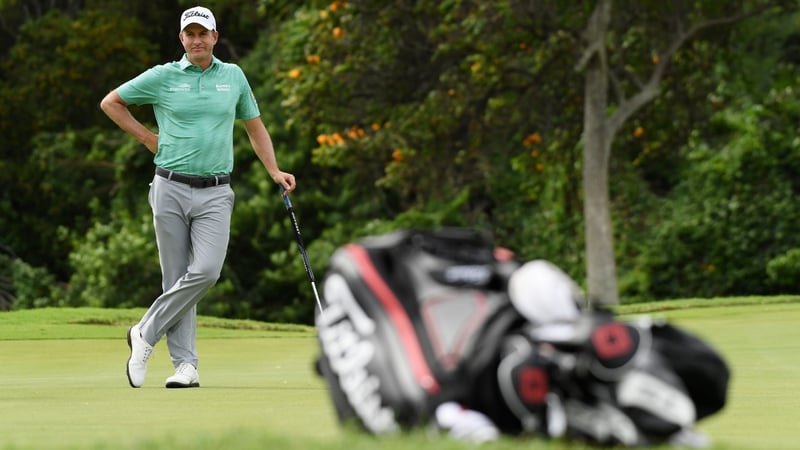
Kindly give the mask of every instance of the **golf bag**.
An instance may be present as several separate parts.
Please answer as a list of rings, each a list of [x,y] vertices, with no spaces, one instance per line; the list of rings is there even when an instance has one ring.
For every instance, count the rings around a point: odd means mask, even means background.
[[[483,416],[502,433],[556,437],[567,436],[595,443],[635,446],[661,443],[690,428],[695,422],[720,410],[725,404],[729,371],[721,357],[701,340],[669,324],[649,320],[621,321],[608,311],[581,311],[575,283],[555,266],[539,260],[522,264],[499,254],[488,236],[459,228],[436,231],[403,230],[347,245],[334,252],[324,284],[325,311],[316,317],[321,354],[316,365],[327,383],[339,422],[353,422],[370,433],[384,434],[437,421],[437,407],[455,404]]]
[[[317,367],[328,382],[338,418],[343,422],[353,419],[372,433],[381,434],[421,424],[428,420],[435,406],[444,401],[465,396],[471,386],[463,381],[474,379],[492,360],[503,336],[522,320],[507,300],[506,279],[518,264],[510,260],[498,261],[491,240],[485,235],[461,229],[451,229],[437,232],[403,230],[384,236],[370,238],[339,248],[332,257],[323,287],[325,310],[317,317],[318,337],[322,352]]]

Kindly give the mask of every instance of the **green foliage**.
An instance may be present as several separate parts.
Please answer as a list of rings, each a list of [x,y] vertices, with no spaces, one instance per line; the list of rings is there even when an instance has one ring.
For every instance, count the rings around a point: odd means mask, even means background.
[[[524,256],[571,255],[555,259],[579,262],[573,243],[580,231],[573,215],[579,211],[578,168],[579,104],[567,83],[546,83],[547,78],[580,82],[567,55],[576,44],[574,34],[558,26],[569,27],[569,7],[551,6],[542,15],[517,2],[428,1],[385,8],[370,0],[333,4],[322,10],[303,10],[282,31],[291,37],[282,48],[280,86],[294,128],[317,137],[312,162],[337,171],[339,183],[350,186],[360,206],[348,218],[369,223],[373,217],[393,221],[394,228],[416,222],[416,226],[462,226],[491,229],[503,243],[522,249]],[[568,233],[564,240],[542,233],[544,227]],[[553,16],[566,21],[553,23]]]
[[[10,97],[24,98],[25,102],[14,102],[14,111],[3,111],[0,127],[5,132],[13,130],[30,134],[42,131],[56,131],[67,127],[81,128],[107,121],[97,106],[99,100],[112,88],[133,75],[132,67],[152,64],[152,45],[144,38],[143,29],[136,20],[123,15],[84,10],[74,20],[58,10],[52,10],[40,19],[26,23],[20,30],[18,41],[2,64],[5,86],[0,94],[4,100]]]
[[[0,255],[0,311],[6,311],[14,309],[23,309],[44,307],[58,304],[58,300],[60,291],[53,275],[44,267],[34,267],[7,251],[2,251]]]
[[[321,280],[334,249],[359,237],[405,227],[463,226],[488,231],[520,258],[550,258],[579,281],[585,274],[581,177],[582,75],[573,69],[583,49],[580,35],[593,8],[591,2],[547,2],[448,0],[415,1],[211,1],[222,35],[217,54],[241,64],[253,88],[283,169],[297,174],[298,188],[291,196],[315,274]],[[161,290],[146,190],[152,175],[152,155],[103,116],[96,105],[106,92],[155,63],[180,57],[175,21],[188,0],[159,2],[89,1],[34,2],[15,0],[0,3],[0,13],[9,32],[0,39],[0,224],[0,243],[19,256],[0,261],[0,302],[23,293],[21,305],[147,305]],[[796,96],[796,5],[788,3],[757,19],[715,28],[685,44],[670,62],[659,96],[620,129],[610,161],[615,245],[622,293],[627,301],[676,296],[786,292],[796,289],[796,232],[800,168],[795,131],[800,112]],[[228,256],[220,282],[198,306],[204,314],[311,323],[315,304],[283,203],[238,123],[235,130],[234,188],[237,194]],[[616,96],[632,96],[647,77],[676,30],[674,21],[663,19],[676,10],[693,19],[723,16],[760,3],[621,1],[615,2],[607,51]],[[136,117],[153,126],[151,108],[131,108]]]
[[[45,307],[51,305],[57,305],[60,297],[60,287],[56,282],[55,277],[44,267],[35,267],[16,256],[10,249],[0,247],[0,311],[8,311],[14,309],[24,309]]]
[[[766,267],[766,271],[770,281],[778,290],[790,292],[796,292],[800,275],[800,248],[792,248],[776,257],[768,262]]]
[[[9,187],[0,193],[0,213],[11,216],[22,210],[18,220],[0,223],[0,239],[34,266],[46,266],[62,281],[68,277],[67,256],[70,250],[70,234],[82,234],[92,223],[91,209],[107,205],[113,188],[113,169],[95,138],[99,128],[113,126],[96,105],[109,89],[132,75],[132,64],[149,64],[152,50],[137,21],[127,16],[84,10],[74,19],[56,8],[40,17],[27,22],[20,30],[16,43],[0,64],[0,146],[3,156],[0,165],[0,183]]]
[[[10,256],[0,252],[0,311],[5,311],[10,310],[15,299],[14,281],[11,272],[11,267],[13,260]]]
[[[800,244],[800,239],[795,232],[800,216],[797,200],[798,188],[796,180],[797,161],[800,156],[800,145],[795,137],[786,133],[799,118],[799,105],[790,90],[772,91],[763,103],[745,107],[740,110],[730,108],[714,116],[709,136],[696,134],[684,151],[690,163],[681,174],[683,180],[663,205],[663,220],[657,225],[652,242],[642,258],[645,272],[649,274],[649,292],[657,298],[673,297],[680,293],[691,292],[698,296],[711,296],[738,293],[773,293],[766,270],[768,262]]]
[[[20,259],[14,259],[11,263],[11,277],[16,297],[13,302],[12,309],[20,309],[37,308],[60,305],[60,296],[61,292],[57,284],[54,276],[44,267],[34,267],[26,263]]]
[[[124,216],[109,224],[97,222],[76,245],[75,250],[70,256],[70,262],[74,271],[65,294],[65,304],[71,306],[119,307],[149,306],[161,292],[161,275],[151,217],[130,217]]]

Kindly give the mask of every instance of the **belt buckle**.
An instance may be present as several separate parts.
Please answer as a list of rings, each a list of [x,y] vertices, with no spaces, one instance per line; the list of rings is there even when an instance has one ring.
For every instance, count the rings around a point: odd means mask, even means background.
[[[216,186],[214,183],[215,180],[212,177],[208,176],[204,176],[206,177],[201,177],[197,180],[200,181],[200,187],[202,188],[206,188]]]

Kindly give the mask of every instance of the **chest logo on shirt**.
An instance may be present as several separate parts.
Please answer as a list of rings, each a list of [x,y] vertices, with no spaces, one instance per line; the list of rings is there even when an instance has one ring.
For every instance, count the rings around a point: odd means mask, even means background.
[[[189,92],[192,86],[188,83],[181,83],[175,86],[169,87],[169,91],[172,92]]]
[[[219,92],[229,92],[231,89],[231,85],[229,84],[216,84],[216,90]]]

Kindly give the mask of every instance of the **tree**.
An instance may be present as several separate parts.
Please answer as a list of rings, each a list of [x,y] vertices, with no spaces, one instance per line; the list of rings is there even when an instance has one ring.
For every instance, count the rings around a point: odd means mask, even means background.
[[[524,2],[425,1],[392,3],[364,0],[352,2],[333,2],[326,9],[305,11],[285,27],[295,38],[282,47],[280,83],[293,126],[301,133],[318,137],[312,161],[337,173],[337,186],[347,186],[358,201],[357,217],[370,222],[376,217],[391,219],[414,208],[418,219],[429,217],[420,226],[453,225],[489,228],[511,245],[525,242],[524,234],[508,231],[514,227],[497,219],[518,220],[508,199],[520,197],[533,204],[548,198],[542,194],[549,174],[572,177],[577,129],[574,125],[577,110],[571,85],[577,78],[568,62],[574,45],[573,38],[554,17],[568,21],[574,6],[550,5],[543,11]],[[553,197],[572,197],[575,184],[560,178]]]
[[[611,304],[619,304],[608,181],[609,162],[615,135],[629,118],[659,95],[661,83],[670,60],[687,42],[705,29],[731,24],[762,13],[780,2],[760,2],[754,7],[709,6],[701,3],[693,4],[685,10],[683,2],[668,2],[665,17],[656,17],[670,24],[671,32],[667,35],[669,43],[659,52],[654,54],[654,65],[646,81],[641,82],[623,61],[617,66],[612,66],[608,54],[609,36],[612,23],[612,0],[598,0],[584,32],[585,49],[576,67],[580,71],[585,71],[584,131],[582,139],[584,148],[583,185],[588,296],[597,302]],[[617,98],[612,109],[609,100],[609,86],[613,82]],[[632,87],[633,95],[626,93],[625,86]],[[632,84],[621,80],[636,80]]]

